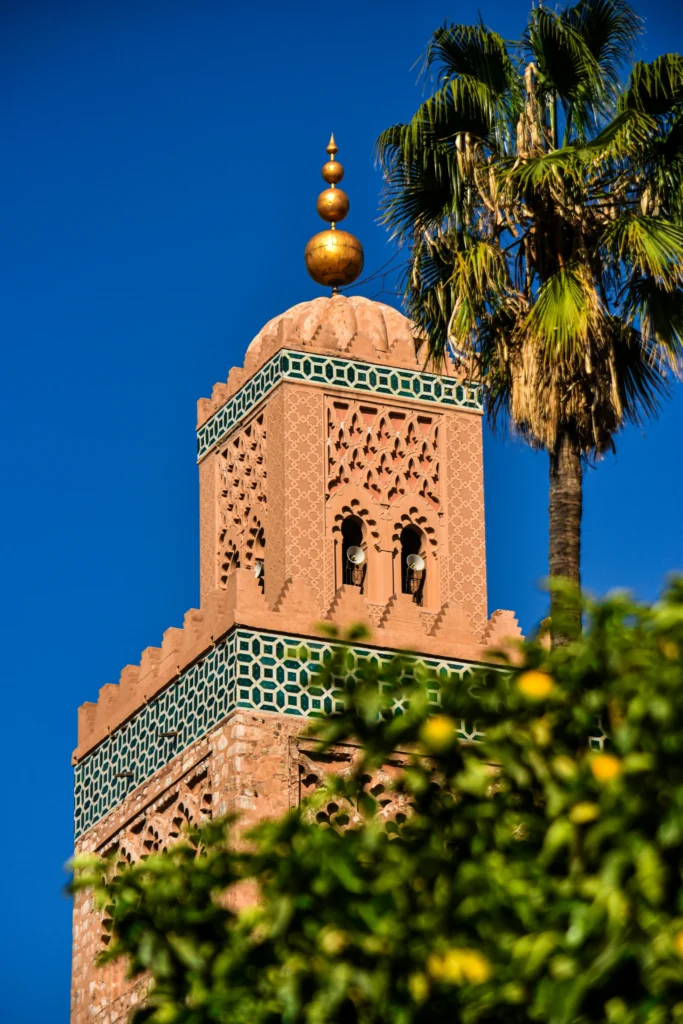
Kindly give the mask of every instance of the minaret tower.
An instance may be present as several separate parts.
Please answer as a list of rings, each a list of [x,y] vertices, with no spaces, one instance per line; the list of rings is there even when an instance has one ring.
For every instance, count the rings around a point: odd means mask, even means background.
[[[383,659],[406,647],[438,669],[464,677],[469,665],[486,659],[489,648],[520,632],[511,612],[487,613],[482,448],[481,388],[447,367],[438,375],[425,369],[410,321],[388,305],[337,291],[361,275],[363,248],[354,236],[338,228],[349,207],[332,136],[317,210],[330,226],[308,241],[305,258],[310,275],[333,292],[296,305],[267,323],[247,347],[243,367],[237,367],[198,404],[197,447],[199,465],[201,606],[186,613],[182,628],[168,628],[160,646],[143,650],[139,665],[124,667],[118,685],[104,684],[97,701],[80,706],[74,765],[76,852],[117,850],[129,862],[174,842],[185,823],[235,811],[247,827],[296,803],[315,773],[315,755],[299,737],[308,717],[334,713],[336,693],[311,685],[312,669],[330,645],[317,627],[322,621],[343,628],[363,620],[371,629],[370,639],[357,649]],[[92,962],[107,940],[106,923],[82,893],[74,903],[72,1024],[120,1019],[144,994],[142,981],[129,986],[120,967],[97,968]],[[291,655],[298,643],[307,645],[312,665]],[[463,737],[475,738],[476,725],[462,722]]]

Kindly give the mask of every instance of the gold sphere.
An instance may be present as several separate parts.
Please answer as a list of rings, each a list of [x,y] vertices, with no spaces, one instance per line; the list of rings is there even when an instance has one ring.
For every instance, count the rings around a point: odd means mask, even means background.
[[[343,190],[336,188],[328,188],[320,193],[317,202],[317,211],[320,217],[325,221],[338,223],[348,214],[349,208],[349,201],[347,195]]]
[[[342,230],[328,229],[313,236],[306,245],[305,254],[306,267],[311,277],[321,285],[335,287],[347,285],[357,279],[363,269],[364,259],[363,249],[359,241],[350,233]]]
[[[323,166],[321,174],[324,180],[329,184],[338,184],[342,179],[344,175],[344,170],[342,165],[337,160],[332,159]]]

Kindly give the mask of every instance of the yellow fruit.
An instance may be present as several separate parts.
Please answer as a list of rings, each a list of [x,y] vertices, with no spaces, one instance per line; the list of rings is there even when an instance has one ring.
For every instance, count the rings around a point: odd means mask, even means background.
[[[547,698],[553,691],[555,687],[555,683],[551,676],[544,672],[537,670],[529,670],[522,673],[517,680],[517,686],[519,690],[527,699],[534,700],[541,700]]]
[[[578,770],[576,762],[567,755],[559,755],[552,761],[552,766],[556,774],[564,781],[568,781],[575,778]]]
[[[530,732],[534,743],[542,749],[548,747],[552,742],[553,735],[551,725],[547,715],[543,716],[530,723]]]
[[[593,774],[596,780],[601,783],[606,783],[615,780],[621,775],[623,768],[621,760],[613,755],[609,754],[598,754],[592,759],[590,767]]]
[[[342,952],[348,941],[347,935],[343,932],[337,929],[332,928],[328,930],[325,930],[321,938],[320,944],[323,951],[330,956],[335,956]]]
[[[423,1003],[426,999],[429,993],[429,982],[426,976],[420,972],[411,974],[408,980],[408,987],[413,1001],[419,1004]]]
[[[591,802],[579,802],[570,810],[569,815],[570,820],[576,824],[584,824],[594,820],[600,815],[600,809],[598,805]]]
[[[457,741],[457,727],[455,722],[449,715],[439,714],[428,717],[422,726],[420,732],[420,737],[423,743],[431,750],[435,752],[445,751]]]
[[[662,654],[669,660],[676,661],[679,656],[679,649],[677,644],[675,641],[668,639],[662,639],[659,644]]]
[[[446,984],[483,984],[491,977],[491,967],[487,959],[478,950],[452,948],[443,954],[430,954],[427,961],[427,969],[430,975],[436,980]]]
[[[491,967],[487,959],[479,952],[475,950],[463,950],[461,953],[461,965],[466,978],[472,984],[482,984],[489,980],[491,973]]]
[[[676,952],[679,957],[683,959],[683,931],[678,932],[674,938],[674,947]]]

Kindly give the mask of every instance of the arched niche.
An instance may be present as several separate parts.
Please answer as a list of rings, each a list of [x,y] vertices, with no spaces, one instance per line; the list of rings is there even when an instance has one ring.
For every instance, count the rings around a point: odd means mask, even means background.
[[[426,544],[423,532],[415,524],[410,523],[403,527],[399,537],[400,579],[401,592],[411,596],[415,603],[422,607],[424,602],[427,582]]]
[[[257,532],[254,540],[252,556],[252,567],[260,588],[264,591],[266,568],[266,541],[264,529],[260,527]]]
[[[347,515],[341,522],[340,531],[341,535],[339,577],[343,584],[357,586],[364,592],[367,573],[367,547],[365,539],[365,528],[361,519],[354,515]],[[363,553],[363,562],[353,562],[349,554],[354,549],[360,549]]]

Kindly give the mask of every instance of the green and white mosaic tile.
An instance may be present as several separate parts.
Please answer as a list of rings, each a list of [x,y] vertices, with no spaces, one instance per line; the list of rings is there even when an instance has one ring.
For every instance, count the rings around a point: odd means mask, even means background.
[[[239,708],[311,717],[326,716],[341,708],[341,694],[334,689],[326,689],[315,683],[315,667],[332,654],[332,643],[238,628],[198,661],[80,761],[75,768],[75,831],[76,839],[173,758],[212,729],[231,712]],[[471,666],[462,662],[423,657],[417,660],[439,676],[467,678]],[[350,649],[354,658],[370,658],[384,664],[394,658],[394,652],[359,646]],[[473,723],[460,722],[460,738],[474,741],[482,735]],[[293,656],[297,647],[306,647],[307,659]],[[438,704],[438,690],[433,690],[433,701]],[[394,710],[400,711],[402,705],[398,701]]]
[[[218,443],[282,380],[311,382],[351,390],[355,393],[404,398],[447,407],[481,411],[483,404],[481,385],[470,383],[460,383],[440,375],[371,364],[357,361],[284,349],[278,352],[238,391],[197,430],[199,460]]]

